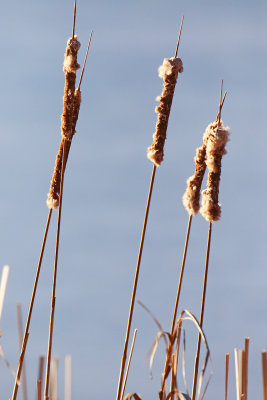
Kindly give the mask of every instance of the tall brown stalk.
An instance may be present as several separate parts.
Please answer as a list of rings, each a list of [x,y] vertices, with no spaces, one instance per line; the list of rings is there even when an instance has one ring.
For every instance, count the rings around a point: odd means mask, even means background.
[[[55,253],[54,271],[53,280],[52,296],[51,307],[50,322],[49,329],[48,350],[47,354],[46,375],[45,387],[44,398],[45,400],[49,400],[49,385],[50,373],[51,355],[52,347],[53,329],[54,323],[55,303],[56,299],[55,295],[56,287],[57,273],[58,257],[59,241],[60,231],[61,219],[62,199],[63,193],[64,171],[63,167],[65,154],[64,149],[64,145],[65,139],[63,142],[63,152],[61,172],[60,196],[59,201],[58,219],[57,226],[56,248]]]
[[[221,158],[226,153],[225,146],[228,140],[229,128],[224,128],[221,124],[221,112],[225,96],[222,100],[222,93],[223,81],[221,81],[219,108],[218,114],[215,123],[211,125],[211,129],[206,131],[209,135],[207,138],[206,163],[209,170],[206,190],[202,192],[202,206],[201,210],[202,216],[209,221],[209,225],[207,245],[205,265],[200,316],[199,324],[202,329],[203,324],[205,304],[208,273],[210,249],[212,230],[212,223],[220,218],[220,206],[218,202],[219,186],[221,170]],[[197,383],[199,362],[201,342],[201,336],[199,333],[198,337],[197,350],[195,360],[192,394],[192,400],[195,400],[196,394]]]
[[[52,208],[49,211],[46,225],[40,254],[34,284],[28,314],[22,344],[20,354],[16,375],[12,396],[12,400],[16,400],[18,389],[21,374],[23,365],[25,351],[26,351],[27,342],[29,334],[29,329],[32,313],[36,292],[40,273],[45,246],[48,232],[52,213]]]
[[[177,57],[183,22],[183,17],[182,20],[174,58],[170,59],[165,59],[161,68],[160,77],[162,77],[164,81],[164,88],[161,96],[159,100],[162,103],[156,109],[158,116],[156,127],[156,131],[153,136],[153,142],[150,148],[148,148],[148,158],[153,162],[153,166],[145,214],[139,249],[133,287],[129,313],[128,318],[125,341],[121,363],[120,373],[118,383],[117,396],[117,400],[121,400],[122,394],[122,387],[125,370],[129,339],[134,307],[137,287],[140,268],[143,248],[149,211],[155,176],[157,166],[159,166],[163,160],[163,152],[170,111],[178,72],[182,72],[182,61]]]

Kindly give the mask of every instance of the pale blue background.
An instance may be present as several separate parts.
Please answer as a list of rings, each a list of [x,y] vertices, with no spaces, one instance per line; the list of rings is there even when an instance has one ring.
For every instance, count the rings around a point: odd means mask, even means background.
[[[249,398],[261,399],[261,350],[267,346],[266,179],[267,30],[266,25],[267,1],[131,1],[78,1],[77,32],[82,45],[78,59],[82,63],[91,29],[94,33],[82,88],[83,103],[65,177],[53,354],[59,356],[59,398],[63,400],[63,361],[66,354],[73,356],[73,399],[115,399],[133,278],[152,164],[146,157],[146,149],[151,143],[156,120],[155,97],[161,93],[162,83],[156,73],[163,58],[173,56],[182,13],[185,17],[179,53],[184,63],[184,72],[179,78],[169,124],[164,163],[157,171],[145,243],[137,297],[151,309],[165,329],[169,330],[188,217],[181,202],[186,180],[193,172],[193,158],[207,124],[216,118],[221,77],[228,93],[222,115],[225,124],[231,126],[231,141],[227,144],[228,154],[224,159],[220,192],[223,219],[214,225],[212,241],[204,327],[210,347],[215,371],[206,396],[207,400],[224,398],[224,360],[226,352],[230,352],[230,380],[229,399],[235,399],[233,348],[242,347],[244,337],[251,336],[249,375]],[[0,19],[1,86],[0,151],[1,188],[0,236],[1,250],[0,264],[11,266],[1,326],[3,333],[1,344],[10,363],[15,367],[18,357],[16,318],[16,303],[21,301],[25,320],[48,209],[45,203],[60,137],[60,122],[64,81],[62,66],[66,42],[71,34],[73,1],[13,1],[2,3]],[[29,399],[34,399],[39,354],[46,353],[56,224],[56,212],[51,227],[32,320],[26,359]],[[150,380],[145,357],[157,333],[154,323],[140,306],[136,306],[133,323],[139,330],[127,390],[141,393],[144,399],[156,398],[163,364],[163,344],[155,360],[154,379]],[[193,222],[180,309],[187,308],[199,315],[203,271],[208,224],[198,215]],[[187,322],[187,376],[191,388],[193,360],[196,343],[196,330]],[[0,359],[0,399],[8,399],[12,392],[13,378]]]

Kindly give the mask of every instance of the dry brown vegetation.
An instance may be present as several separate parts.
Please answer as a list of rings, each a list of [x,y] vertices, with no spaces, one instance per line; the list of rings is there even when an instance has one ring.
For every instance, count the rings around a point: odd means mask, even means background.
[[[219,188],[222,156],[226,153],[225,147],[229,137],[229,128],[225,127],[221,119],[221,113],[226,94],[222,96],[223,85],[221,84],[218,114],[214,122],[208,125],[203,137],[203,143],[196,151],[194,175],[188,179],[183,201],[189,215],[188,225],[185,237],[185,243],[171,325],[169,332],[164,330],[158,321],[146,307],[142,305],[152,317],[158,328],[158,333],[150,352],[150,365],[151,369],[160,339],[164,341],[166,353],[165,363],[159,385],[159,400],[180,399],[190,400],[204,399],[211,374],[207,373],[208,377],[204,384],[204,377],[210,363],[212,371],[211,350],[208,345],[208,332],[205,333],[203,326],[212,231],[212,224],[221,217],[221,207],[219,203]],[[67,161],[79,114],[81,99],[81,83],[92,35],[91,34],[79,83],[76,89],[76,71],[80,68],[77,60],[80,44],[75,33],[75,20],[76,2],[75,0],[73,30],[72,35],[67,43],[64,62],[65,86],[64,91],[60,146],[56,158],[55,166],[47,201],[49,211],[34,284],[25,329],[20,341],[21,345],[13,391],[12,400],[16,400],[20,383],[25,388],[22,381],[23,364],[29,337],[29,328],[48,231],[53,210],[58,210],[57,233],[51,305],[51,309],[45,379],[43,378],[44,358],[40,358],[40,363],[37,384],[37,400],[41,399],[43,386],[45,400],[55,398],[57,390],[57,360],[51,358],[56,297],[57,263],[58,257],[64,178]],[[163,161],[164,149],[169,117],[178,76],[183,70],[182,60],[177,57],[183,23],[182,19],[178,40],[174,57],[164,59],[163,64],[159,69],[159,77],[163,79],[163,90],[159,99],[160,105],[155,108],[158,116],[152,145],[148,149],[147,157],[152,161],[153,166],[138,255],[121,364],[116,400],[141,399],[137,392],[125,394],[127,382],[137,332],[135,328],[129,356],[128,351],[132,320],[146,230],[156,171]],[[208,222],[208,235],[203,283],[199,282],[203,289],[199,317],[194,316],[189,310],[182,310],[177,317],[193,216],[199,211]],[[185,354],[185,339],[183,339],[183,323],[184,319],[189,319],[197,330],[198,336],[192,390],[182,389],[178,377],[178,370],[182,371],[185,381],[186,377],[184,360]],[[236,386],[237,400],[247,400],[249,338],[245,342],[244,350],[235,350]],[[263,386],[264,400],[267,400],[267,354],[263,351],[262,356]],[[0,318],[7,279],[5,269],[0,290]],[[227,354],[225,364],[225,400],[227,400],[228,384],[229,354]],[[201,342],[205,348],[204,363],[199,374]],[[201,194],[201,189],[206,170],[208,170],[207,187]],[[69,367],[66,381],[70,382],[71,376]],[[2,351],[2,357],[11,369]],[[24,390],[23,398],[27,399],[27,394]],[[222,394],[217,398],[224,398]]]

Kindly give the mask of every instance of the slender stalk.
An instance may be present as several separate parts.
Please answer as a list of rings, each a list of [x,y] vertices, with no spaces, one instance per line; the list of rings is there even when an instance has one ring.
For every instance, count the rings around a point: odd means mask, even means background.
[[[127,366],[125,376],[123,387],[122,391],[121,400],[123,400],[123,398],[126,386],[129,370],[131,362],[133,350],[134,348],[135,342],[137,331],[137,329],[135,329],[134,333],[131,347],[129,357]]]
[[[181,36],[182,28],[183,26],[184,16],[183,14],[180,27],[178,39],[175,52],[174,58],[177,58],[179,45]]]
[[[37,400],[41,400],[41,381],[37,379]]]
[[[29,329],[32,313],[35,298],[38,282],[44,252],[50,223],[52,213],[52,209],[49,210],[49,211],[45,229],[39,260],[35,278],[35,280],[31,299],[27,318],[25,330],[23,339],[21,349],[17,370],[14,387],[13,391],[12,400],[16,400],[18,388],[18,384],[20,379],[23,363],[23,351],[24,347],[26,352],[27,341],[27,338],[29,334]]]
[[[238,351],[235,347],[234,351],[235,359],[235,365],[236,383],[236,392],[237,400],[240,400],[240,375],[239,366],[238,355]]]
[[[142,255],[143,247],[145,236],[148,217],[150,206],[155,176],[157,166],[154,163],[153,167],[150,184],[147,202],[142,232],[141,237],[137,262],[135,275],[129,312],[127,327],[124,347],[121,364],[120,374],[119,379],[117,393],[117,400],[121,400],[121,393],[123,377],[124,377],[125,365],[127,356],[127,352],[130,332],[132,320],[134,306],[137,286],[140,267]]]
[[[43,375],[44,367],[45,358],[43,355],[39,357],[39,361],[38,374],[38,381],[40,381],[40,391],[42,392]]]
[[[50,397],[48,397],[52,400],[58,400],[58,359],[55,357],[54,357],[51,362],[51,377],[49,390],[50,394]]]
[[[74,40],[75,31],[76,15],[76,0],[75,0],[74,5],[73,21],[72,36],[72,40]]]
[[[267,400],[267,355],[266,351],[263,351],[262,354],[262,368],[263,386],[263,400]]]
[[[182,263],[181,267],[179,280],[174,309],[171,328],[170,334],[173,336],[177,314],[178,307],[183,277],[184,271],[187,252],[188,245],[190,234],[191,229],[192,215],[189,215],[186,237],[183,255]],[[166,357],[164,371],[162,375],[163,376],[162,380],[161,389],[160,393],[162,393],[167,378],[169,363],[168,357]],[[173,345],[173,341],[169,340],[169,347],[167,353],[169,354],[170,350]],[[175,339],[174,337],[173,340]]]
[[[228,396],[228,384],[229,368],[229,353],[226,354],[225,363],[225,400],[227,400]]]
[[[205,302],[206,294],[206,290],[208,274],[209,261],[210,249],[212,230],[212,222],[210,222],[209,225],[208,237],[207,246],[206,256],[205,269],[203,287],[202,298],[201,309],[199,325],[202,328],[204,316]],[[197,351],[195,360],[194,375],[193,381],[192,396],[192,400],[195,400],[197,383],[198,369],[199,365],[199,361],[201,342],[201,335],[199,332],[198,338]]]
[[[71,400],[72,396],[72,363],[71,356],[69,355],[68,354],[65,358],[65,400]]]
[[[124,375],[126,359],[127,357],[127,352],[130,332],[133,312],[134,305],[139,273],[142,254],[145,235],[148,215],[150,206],[151,197],[153,189],[155,175],[156,171],[156,166],[154,162],[152,173],[149,191],[146,209],[141,238],[136,269],[134,282],[131,301],[128,319],[126,334],[124,348],[122,357],[120,373],[117,392],[117,400],[120,400],[121,398],[122,383]],[[180,40],[183,23],[184,17],[182,19],[174,58],[177,57]]]
[[[86,63],[89,50],[90,46],[93,33],[93,31],[91,31],[91,32],[88,44],[86,53],[85,58],[83,65],[83,66],[79,82],[77,90],[80,91],[80,89],[82,81],[85,68]]]
[[[227,353],[225,357],[225,383],[224,387],[225,387],[224,393],[225,391],[225,397],[224,395],[225,400],[227,400],[228,396],[228,384],[229,368],[229,353]]]
[[[63,191],[64,173],[65,151],[65,140],[63,140],[63,151],[62,162],[61,173],[60,194],[60,198],[58,214],[57,230],[56,241],[55,258],[54,265],[53,286],[52,291],[51,308],[50,321],[49,330],[48,349],[47,356],[46,375],[45,388],[44,399],[47,400],[49,399],[49,382],[50,374],[51,354],[52,346],[53,332],[54,320],[55,306],[56,296],[55,298],[56,286],[57,273],[58,257],[59,241],[60,233],[61,219],[62,201]]]
[[[17,305],[17,319],[18,333],[19,347],[19,351],[21,348],[23,335],[22,320],[22,314],[21,305],[19,302]],[[22,369],[22,380],[21,378],[22,384],[21,382],[22,390],[22,398],[23,400],[27,400],[27,390],[26,377],[26,373],[25,362],[24,365]]]
[[[249,346],[249,338],[245,338],[245,376],[244,389],[245,399],[243,400],[247,400],[248,396],[248,364]]]
[[[7,265],[5,265],[2,270],[1,280],[0,285],[0,321],[2,314],[4,301],[6,288],[8,279],[9,271],[10,267]],[[1,336],[1,332],[0,330],[0,334]]]
[[[184,249],[182,262],[179,280],[176,298],[173,316],[171,328],[171,335],[172,335],[174,331],[176,318],[177,316],[177,312],[179,301],[182,283],[184,271],[188,245],[190,234],[191,229],[192,215],[189,216],[185,244]]]

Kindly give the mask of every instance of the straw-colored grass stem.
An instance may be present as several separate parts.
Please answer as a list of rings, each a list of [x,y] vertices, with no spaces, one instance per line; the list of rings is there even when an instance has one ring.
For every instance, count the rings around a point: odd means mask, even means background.
[[[202,297],[201,308],[199,324],[201,328],[202,328],[204,316],[205,302],[206,296],[206,292],[208,273],[209,262],[210,248],[212,232],[212,222],[210,222],[209,225],[208,235],[207,246],[206,255],[205,268],[203,286]],[[199,332],[198,339],[197,350],[195,359],[194,374],[193,382],[192,395],[192,400],[195,400],[197,384],[199,361],[201,342],[201,336]]]
[[[37,379],[37,400],[41,400],[41,381]]]
[[[225,400],[227,400],[228,396],[228,384],[229,368],[229,353],[226,354],[225,363]]]
[[[267,353],[266,351],[262,351],[262,368],[263,386],[263,400],[267,400]]]
[[[247,400],[248,396],[248,365],[249,347],[249,338],[245,338],[245,342],[244,359],[244,373],[243,386],[243,390],[244,396],[245,394],[244,400]]]
[[[52,293],[50,318],[49,331],[48,347],[47,356],[46,375],[45,388],[44,399],[47,400],[49,399],[49,386],[50,370],[51,358],[52,344],[53,334],[54,318],[55,308],[56,296],[55,298],[56,286],[57,275],[58,257],[59,242],[60,232],[61,220],[62,200],[63,194],[64,172],[64,168],[63,168],[65,161],[65,139],[63,142],[63,152],[61,172],[60,196],[58,215],[57,228],[56,241],[55,258],[54,265],[53,284]]]
[[[17,321],[18,333],[19,351],[20,351],[22,344],[23,334],[22,314],[21,305],[19,302],[16,307],[17,311]],[[21,378],[22,394],[22,398],[23,400],[27,400],[27,389],[26,378],[26,374],[25,361],[22,370]]]
[[[18,388],[18,383],[20,379],[23,363],[23,358],[22,353],[26,351],[27,340],[29,333],[29,329],[32,313],[36,292],[40,273],[42,262],[44,252],[51,218],[52,212],[52,208],[49,211],[42,243],[38,264],[32,294],[29,309],[26,323],[24,335],[21,348],[21,351],[18,364],[15,382],[12,396],[12,400],[16,400]]]
[[[156,170],[156,165],[154,164],[153,166],[150,184],[147,202],[145,214],[142,231],[139,249],[137,262],[134,281],[131,300],[127,326],[126,333],[124,348],[121,362],[121,366],[118,384],[117,395],[117,400],[121,400],[121,393],[126,361],[129,338],[132,320],[134,306],[135,302],[136,292],[141,262],[143,247],[145,236],[148,217],[150,206],[152,193],[153,189]]]
[[[128,361],[125,376],[121,397],[121,400],[123,400],[123,397],[124,395],[127,382],[128,375],[130,367],[133,351],[135,343],[136,336],[137,332],[137,329],[135,329],[134,333],[131,347]]]
[[[192,219],[192,215],[189,215],[186,237],[184,249],[182,262],[181,267],[179,280],[175,304],[172,321],[171,330],[171,334],[173,334],[175,326],[177,314],[178,307],[180,296],[183,278],[184,271],[186,258],[187,254],[188,244],[190,235]]]
[[[42,393],[42,388],[43,378],[44,366],[45,358],[43,355],[39,357],[38,375],[38,381],[40,381],[41,391]]]
[[[185,265],[186,258],[188,245],[190,234],[191,229],[192,215],[189,215],[186,237],[183,255],[182,263],[181,267],[179,280],[174,309],[171,328],[170,333],[172,338],[174,339],[173,335],[176,323],[176,320],[178,307],[180,296],[182,284]],[[162,375],[161,392],[163,392],[163,389],[165,385],[165,381],[167,377],[168,373],[169,365],[168,357],[166,357],[164,371]],[[167,353],[171,352],[171,349],[173,345],[173,341],[171,340],[170,339],[168,346],[169,348]]]
[[[178,52],[180,41],[181,35],[183,24],[184,19],[184,15],[183,14],[181,22],[180,27],[178,38],[175,52],[174,58],[177,58]]]

